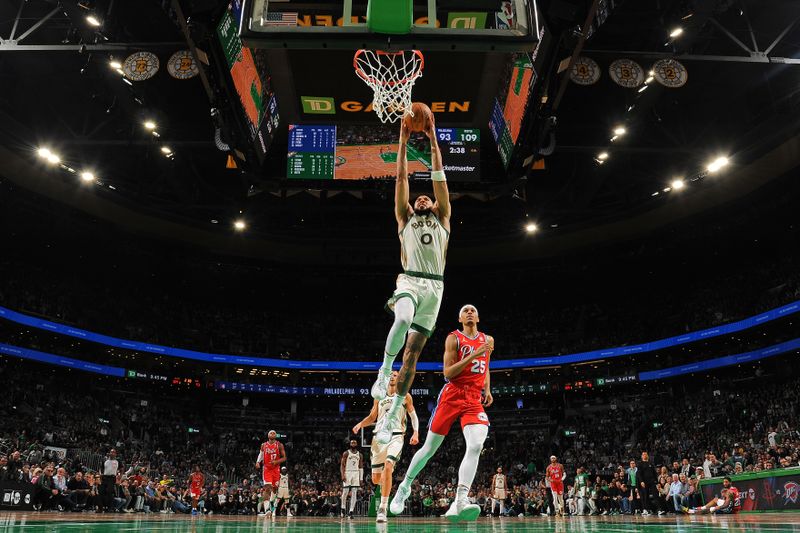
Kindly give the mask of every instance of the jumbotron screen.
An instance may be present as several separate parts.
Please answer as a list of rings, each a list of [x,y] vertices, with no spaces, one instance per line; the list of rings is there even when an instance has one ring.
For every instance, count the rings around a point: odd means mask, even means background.
[[[392,180],[396,178],[398,143],[397,127],[379,126],[307,125],[289,125],[287,178],[294,179],[329,180]],[[480,181],[480,130],[459,128],[437,128],[438,143],[442,153],[443,167],[450,181]],[[424,134],[413,134],[409,142],[407,152],[409,179],[429,179],[431,168],[430,142]]]

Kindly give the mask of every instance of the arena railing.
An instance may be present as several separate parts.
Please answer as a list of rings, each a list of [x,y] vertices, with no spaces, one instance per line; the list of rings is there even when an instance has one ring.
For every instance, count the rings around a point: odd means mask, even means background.
[[[288,360],[209,353],[117,338],[34,317],[0,306],[0,317],[19,324],[108,346],[213,363],[230,364],[298,370],[339,370],[344,371],[377,370],[381,364],[377,357],[375,361],[334,361]],[[800,311],[800,301],[796,301],[735,322],[635,345],[614,347],[578,353],[545,357],[506,359],[493,360],[491,367],[495,370],[563,365],[651,352],[746,330],[790,315]],[[441,371],[443,364],[434,362],[418,362],[417,369],[421,371]]]

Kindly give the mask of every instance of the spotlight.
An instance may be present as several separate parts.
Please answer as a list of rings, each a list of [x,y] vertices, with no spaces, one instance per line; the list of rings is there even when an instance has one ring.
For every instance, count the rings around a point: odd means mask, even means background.
[[[636,92],[640,93],[644,92],[648,87],[648,85],[644,85]]]
[[[40,148],[38,151],[38,155],[43,158],[45,159],[49,158],[52,154],[52,152],[47,148]]]
[[[132,86],[133,84],[130,80],[125,77],[122,78],[123,82],[124,82],[129,85]]]
[[[170,155],[172,152],[172,150],[167,146],[162,146],[160,151],[166,155]]]
[[[61,160],[59,156],[55,154],[49,154],[51,155],[47,156],[47,161],[52,164],[58,164]]]
[[[616,136],[620,136],[625,135],[627,131],[625,127],[623,126],[617,126],[613,131],[614,135]]]
[[[714,173],[718,171],[722,168],[728,165],[729,161],[726,157],[719,157],[714,160],[708,164],[707,168],[708,172]]]
[[[680,190],[684,188],[686,183],[682,180],[680,179],[676,179],[671,182],[671,188],[674,190]]]
[[[124,71],[121,68],[121,66],[115,69],[117,73],[123,76],[125,75]]]
[[[609,153],[607,152],[601,152],[601,153],[597,155],[597,159],[601,161],[604,161],[608,159],[609,155]]]
[[[91,14],[86,16],[86,20],[91,26],[98,27],[102,24],[101,20],[94,15],[92,14]]]
[[[683,32],[684,31],[681,27],[677,27],[671,31],[669,35],[672,38],[676,38],[680,36]]]
[[[95,176],[91,172],[87,171],[83,171],[80,175],[82,181],[87,182],[92,182],[95,180]]]
[[[645,84],[649,84],[650,83],[654,80],[654,76],[652,75],[651,75],[645,80]]]
[[[534,223],[528,223],[525,227],[526,232],[531,234],[536,232],[537,230],[538,232],[538,226]]]
[[[109,63],[110,67],[118,70],[122,68],[122,64],[118,61],[112,59]]]
[[[150,120],[144,122],[144,127],[149,130],[154,130],[156,127],[156,123]]]
[[[234,222],[234,228],[238,231],[242,231],[246,228],[246,224],[243,219],[239,219]]]

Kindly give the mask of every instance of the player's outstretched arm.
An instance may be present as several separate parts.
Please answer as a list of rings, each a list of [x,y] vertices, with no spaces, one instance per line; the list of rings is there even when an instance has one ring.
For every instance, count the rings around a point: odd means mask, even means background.
[[[368,415],[352,428],[352,432],[357,433],[363,428],[367,426],[371,425],[377,420],[378,412],[378,401],[374,400],[372,409]]]
[[[407,164],[407,146],[410,133],[405,121],[401,121],[401,126],[397,158],[397,174],[395,196],[395,213],[399,226],[402,228],[408,220],[411,209],[409,202],[410,193],[409,188]]]
[[[451,209],[449,197],[449,191],[443,169],[442,157],[438,142],[436,131],[435,121],[432,114],[425,131],[430,141],[431,150],[432,180],[438,215],[445,228],[449,230],[450,226],[449,222],[451,214]]]
[[[489,349],[488,343],[485,343],[469,355],[459,361],[457,352],[458,348],[458,344],[455,336],[451,334],[446,339],[443,369],[444,377],[449,380],[457,376],[462,372],[464,368],[471,364],[474,359],[481,355]]]
[[[413,399],[410,393],[406,395],[405,405],[407,413],[410,418],[413,431],[412,437],[409,442],[410,445],[415,445],[419,443],[419,420],[414,408]]]

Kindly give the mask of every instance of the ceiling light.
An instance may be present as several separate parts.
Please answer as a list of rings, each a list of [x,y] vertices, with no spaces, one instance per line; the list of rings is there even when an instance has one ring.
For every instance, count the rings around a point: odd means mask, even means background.
[[[649,84],[650,83],[654,80],[654,76],[650,75],[645,81],[645,84]]]
[[[729,161],[726,157],[718,157],[707,165],[707,170],[712,173],[716,172],[727,165],[728,165]]]
[[[623,126],[617,126],[613,131],[614,135],[616,136],[620,136],[625,135],[627,131],[625,127]]]
[[[154,130],[151,132],[154,137],[159,138],[160,136],[160,134],[156,131]]]
[[[133,84],[130,80],[125,77],[122,78],[123,82],[124,82],[129,85],[132,86]]]
[[[603,161],[607,160],[609,156],[609,153],[607,152],[600,152],[602,153],[598,154],[597,159]]]
[[[89,182],[91,182],[95,180],[95,176],[91,172],[87,171],[83,171],[80,176],[82,181]]]
[[[118,70],[122,68],[122,64],[118,61],[112,59],[109,63],[110,67]]]
[[[655,76],[655,71],[653,70],[651,70],[648,72],[648,76]]]
[[[41,157],[46,159],[50,157],[53,153],[47,148],[40,148],[37,153]]]
[[[156,123],[150,120],[144,122],[144,127],[149,130],[154,130],[156,127]]]
[[[686,183],[682,180],[680,179],[676,179],[671,182],[671,188],[674,190],[680,190],[684,188]]]
[[[534,233],[538,230],[538,226],[534,223],[528,223],[525,227],[526,232],[530,233]]]
[[[122,76],[126,75],[125,74],[121,67],[117,67],[116,70],[116,72]]]
[[[672,38],[676,38],[680,36],[683,32],[684,31],[681,27],[677,27],[671,31],[669,35]]]
[[[234,228],[238,231],[242,231],[247,228],[246,227],[246,223],[241,219],[234,221]]]
[[[648,85],[644,85],[636,92],[640,93],[644,92],[648,87]]]
[[[161,148],[161,152],[168,155],[172,153],[172,149],[167,146],[162,146]]]
[[[86,21],[91,25],[97,27],[101,26],[101,21],[94,15],[91,14],[86,16]]]
[[[659,195],[660,194],[659,191],[654,192],[651,196],[653,196],[654,197]]]

